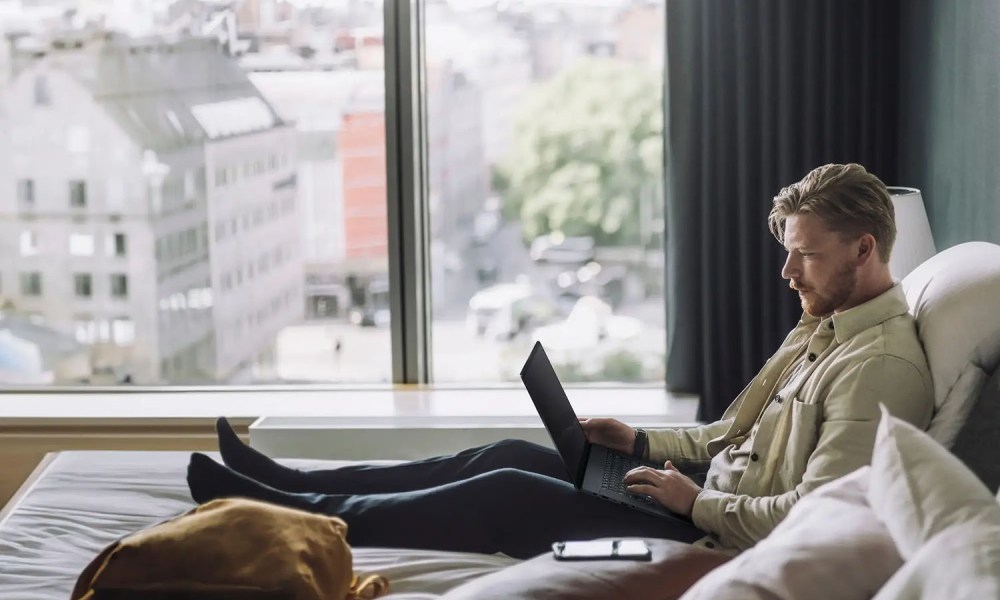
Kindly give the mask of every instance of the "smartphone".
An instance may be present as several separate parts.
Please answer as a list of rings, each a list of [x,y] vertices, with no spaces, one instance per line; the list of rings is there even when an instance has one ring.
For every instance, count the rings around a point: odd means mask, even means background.
[[[569,561],[602,560],[626,560],[647,561],[651,560],[651,552],[645,541],[640,539],[624,539],[616,540],[570,541],[553,543],[553,555],[556,560]]]

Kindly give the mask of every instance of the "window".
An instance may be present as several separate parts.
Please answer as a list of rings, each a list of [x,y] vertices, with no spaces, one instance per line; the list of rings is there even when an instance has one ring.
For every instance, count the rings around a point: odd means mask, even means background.
[[[10,103],[5,118],[18,125],[8,139],[18,208],[3,264],[18,264],[22,296],[42,295],[43,273],[25,256],[53,255],[43,275],[55,282],[53,302],[27,304],[45,326],[63,330],[79,315],[79,337],[122,344],[120,369],[133,369],[136,383],[257,382],[513,381],[533,337],[543,338],[568,381],[655,381],[663,378],[662,209],[662,2],[512,3],[419,0],[423,11],[406,11],[407,3],[372,0],[277,1],[274,16],[246,8],[259,3],[182,2],[147,15],[149,32],[171,30],[178,19],[239,23],[241,38],[263,40],[237,55],[181,30],[150,45],[129,33],[68,48],[65,62],[24,56],[22,68],[0,83],[0,94],[24,89],[22,103]],[[88,72],[142,73],[159,87],[137,98],[127,77],[107,82],[100,92],[117,102],[54,103],[67,68]],[[113,146],[75,112],[80,104],[101,112],[94,122],[112,122],[124,138]],[[289,40],[273,34],[275,18],[290,31],[310,31],[315,53],[300,57]],[[67,150],[73,156],[63,169],[36,168]],[[190,352],[197,340],[226,340],[208,352]],[[413,25],[422,29],[407,46],[394,36]],[[23,206],[51,208],[54,219],[41,219]],[[97,253],[110,265],[106,271],[88,264]],[[426,122],[412,114],[412,106],[426,107]],[[39,23],[39,43],[54,32]],[[90,297],[100,299],[102,314],[93,314]],[[412,73],[413,56],[425,61]],[[429,323],[430,348],[422,336]]]
[[[20,255],[23,257],[33,256],[38,254],[39,248],[38,234],[30,230],[22,231],[20,235]]]
[[[529,31],[499,15],[472,20],[446,3],[428,9],[426,22],[427,150],[428,167],[434,381],[515,381],[534,340],[541,340],[564,381],[662,381],[666,340],[663,289],[662,112],[664,9],[662,1],[601,3],[577,11],[569,2],[557,21],[542,21],[541,12],[525,11]],[[479,50],[473,57],[465,51],[472,46]]]
[[[69,236],[69,251],[72,256],[92,256],[94,253],[94,237],[92,234],[74,233]]]
[[[107,180],[106,187],[106,192],[105,203],[108,210],[116,212],[120,211],[124,208],[125,202],[125,185],[123,181],[115,176]]]
[[[42,295],[42,285],[41,274],[37,272],[20,273],[21,295],[28,297],[36,297]]]
[[[90,139],[89,130],[83,126],[74,126],[67,129],[66,147],[69,152],[75,154],[85,154],[89,152]]]
[[[37,106],[49,106],[51,103],[51,95],[48,80],[45,75],[37,75],[34,80],[33,94],[34,104]]]
[[[190,200],[194,198],[196,193],[196,188],[195,173],[190,170],[184,172],[184,197],[186,200]]]
[[[35,202],[35,198],[34,181],[31,179],[20,179],[17,183],[17,197],[19,204],[22,208],[30,208],[34,206]]]
[[[85,208],[87,204],[86,183],[81,180],[74,180],[69,182],[70,206],[76,208]]]
[[[89,274],[78,274],[80,273],[74,275],[74,288],[76,297],[81,298],[92,298],[92,276]]]
[[[110,249],[113,256],[122,257],[126,256],[127,252],[127,241],[126,234],[122,233],[114,233],[111,239]]]
[[[74,331],[75,337],[77,341],[83,344],[90,344],[98,341],[98,328],[97,324],[90,315],[82,315],[75,315],[73,319]]]
[[[128,298],[128,277],[124,274],[111,274],[111,295],[115,298]]]
[[[116,345],[123,346],[127,346],[133,343],[135,336],[135,327],[133,321],[128,317],[121,317],[113,320],[111,326],[111,339]]]

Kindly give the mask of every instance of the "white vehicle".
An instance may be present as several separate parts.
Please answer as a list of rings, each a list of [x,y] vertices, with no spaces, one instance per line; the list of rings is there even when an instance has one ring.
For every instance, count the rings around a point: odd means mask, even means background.
[[[484,335],[494,318],[502,311],[510,311],[512,305],[518,301],[531,296],[532,292],[530,285],[517,283],[505,283],[492,286],[479,291],[469,300],[466,322],[468,329],[477,336]]]
[[[499,341],[505,341],[534,326],[551,321],[559,312],[555,302],[536,294],[528,284],[514,283],[497,285],[480,291],[470,300],[467,318],[467,326],[472,333]]]
[[[567,237],[560,233],[556,232],[551,234],[540,236],[533,240],[529,252],[533,261],[567,264],[585,264],[591,262],[595,255],[595,246],[593,238],[586,236],[575,236]]]

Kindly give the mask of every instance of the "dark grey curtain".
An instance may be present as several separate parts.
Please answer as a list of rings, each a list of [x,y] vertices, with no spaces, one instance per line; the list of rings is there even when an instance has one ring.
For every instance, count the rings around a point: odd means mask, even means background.
[[[896,145],[898,125],[899,0],[667,0],[667,71],[665,79],[666,152],[667,386],[672,391],[700,394],[699,420],[716,420],[779,345],[801,312],[796,298],[779,275],[785,252],[767,231],[766,218],[772,199],[784,185],[797,181],[812,168],[830,162],[859,162],[891,185],[897,176]]]

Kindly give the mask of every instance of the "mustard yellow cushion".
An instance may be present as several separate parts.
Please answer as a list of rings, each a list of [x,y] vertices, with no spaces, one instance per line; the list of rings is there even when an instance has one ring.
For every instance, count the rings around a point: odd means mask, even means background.
[[[71,598],[93,600],[134,598],[187,599],[231,598],[313,600],[373,598],[388,591],[385,579],[374,577],[360,583],[353,575],[351,550],[346,541],[347,525],[340,519],[240,498],[214,500],[175,518],[121,539],[108,547],[92,561],[79,577]]]

